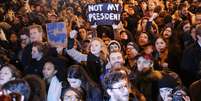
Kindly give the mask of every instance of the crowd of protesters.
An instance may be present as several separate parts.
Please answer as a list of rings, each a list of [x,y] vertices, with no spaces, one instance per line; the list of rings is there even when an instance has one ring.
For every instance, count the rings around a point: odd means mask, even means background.
[[[0,101],[201,101],[201,4],[200,0],[0,0]],[[87,19],[87,5],[92,4],[97,4],[100,3],[116,3],[120,4],[122,8],[121,19],[119,23],[111,25],[101,25],[91,24]],[[67,47],[57,46],[53,46],[48,42],[46,24],[56,22],[64,22],[66,26],[68,39]]]

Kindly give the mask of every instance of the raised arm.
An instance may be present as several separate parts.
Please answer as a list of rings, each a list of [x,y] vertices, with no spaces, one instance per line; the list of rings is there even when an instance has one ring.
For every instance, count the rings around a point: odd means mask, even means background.
[[[71,49],[65,49],[66,53],[70,56],[76,61],[80,63],[80,62],[85,61],[87,61],[87,55],[83,54],[75,49],[73,48]]]
[[[87,61],[87,55],[83,54],[75,49],[73,48],[74,42],[74,38],[77,34],[77,32],[78,31],[74,30],[70,32],[70,38],[68,40],[68,48],[65,49],[65,52],[70,56],[76,61],[80,63],[80,62],[85,61]]]

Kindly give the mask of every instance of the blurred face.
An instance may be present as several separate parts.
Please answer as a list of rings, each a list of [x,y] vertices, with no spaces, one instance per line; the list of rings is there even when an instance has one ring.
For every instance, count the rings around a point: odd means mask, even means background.
[[[189,32],[191,27],[189,22],[187,25],[186,23],[183,27],[183,31],[185,32]]]
[[[28,45],[30,41],[28,36],[26,35],[21,35],[20,38],[21,42],[21,46],[22,48],[26,47],[27,43]]]
[[[163,101],[172,101],[172,96],[171,98],[172,90],[174,89],[170,88],[160,88],[160,96],[162,97]]]
[[[169,9],[173,9],[174,4],[172,3],[174,2],[166,1],[166,7]]]
[[[172,34],[172,29],[169,27],[165,29],[163,33],[163,37],[166,39],[170,38],[170,37]]]
[[[31,42],[38,42],[39,40],[39,42],[43,40],[41,40],[42,38],[42,32],[39,32],[37,28],[32,28],[34,29],[30,29],[30,38]]]
[[[6,67],[3,67],[0,71],[0,85],[2,85],[6,83],[11,80],[12,80],[12,73],[10,68],[5,66]]]
[[[163,52],[166,48],[166,43],[162,38],[158,38],[155,43],[156,50],[159,52]]]
[[[82,29],[79,29],[79,33],[82,39],[86,39],[87,35],[87,33],[85,29],[84,28],[80,28]]]
[[[149,70],[152,64],[152,61],[151,60],[147,60],[143,57],[142,56],[138,58],[137,61],[137,67],[138,71],[142,72],[143,71]]]
[[[110,57],[110,62],[112,66],[116,63],[122,63],[123,65],[124,61],[122,54],[119,52],[114,52],[110,54],[109,59]]]
[[[10,39],[11,42],[16,42],[17,40],[17,35],[15,34],[11,34]]]
[[[182,14],[186,16],[188,15],[188,7],[183,7],[181,11]]]
[[[128,37],[126,33],[124,31],[122,34],[121,32],[120,38],[126,40],[128,39]]]
[[[102,37],[102,41],[103,40],[105,45],[108,46],[110,42],[111,39],[108,37]]]
[[[32,54],[32,59],[39,59],[37,58],[41,57],[41,53],[39,52],[37,47],[32,47],[32,51],[31,56]]]
[[[154,10],[156,6],[154,2],[149,2],[148,5],[148,9],[150,10]]]
[[[139,45],[142,46],[148,43],[149,39],[148,40],[148,35],[144,33],[141,33],[138,40]]]
[[[201,24],[201,12],[200,14],[196,14],[196,22],[197,24]]]
[[[125,21],[126,17],[127,19],[128,17],[129,16],[127,12],[123,12],[122,17]]]
[[[132,46],[130,46],[128,45],[126,49],[126,54],[128,57],[128,59],[133,59],[138,55],[138,51]]]
[[[144,10],[147,10],[147,3],[146,2],[142,2],[141,4],[141,8]]]
[[[82,101],[78,99],[78,96],[73,90],[69,90],[65,92],[64,96],[63,101]]]
[[[55,69],[54,65],[52,63],[48,62],[46,62],[44,66],[42,71],[43,73],[43,75],[45,79],[49,79],[53,77],[56,73],[57,71]]]
[[[148,20],[147,19],[143,19],[142,21],[142,25],[141,25],[144,30],[146,29],[147,22]]]
[[[196,38],[196,29],[194,27],[191,31],[191,35],[195,40]]]
[[[101,50],[101,42],[97,40],[95,40],[91,42],[91,48],[90,46],[91,53],[95,55],[99,55],[99,54]]]
[[[153,47],[151,46],[147,46],[144,51],[146,55],[147,54],[152,54],[153,52]]]
[[[115,101],[128,101],[129,99],[129,89],[128,91],[129,87],[128,89],[128,84],[127,80],[121,80],[113,84],[111,89],[108,91],[107,89],[108,94],[113,98],[114,98]]]
[[[133,8],[129,7],[128,12],[128,14],[132,15],[136,13],[135,12]]]
[[[80,88],[81,84],[82,83],[80,79],[72,78],[67,78],[67,79],[69,83],[72,88]]]
[[[119,46],[116,44],[111,44],[109,48],[110,50],[110,52],[116,52],[120,51]]]

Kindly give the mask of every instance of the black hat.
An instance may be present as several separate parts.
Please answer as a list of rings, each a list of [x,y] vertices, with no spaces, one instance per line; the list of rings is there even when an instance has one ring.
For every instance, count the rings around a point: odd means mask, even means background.
[[[126,45],[129,46],[131,46],[137,50],[139,53],[140,49],[139,46],[135,43],[134,42],[130,42]]]

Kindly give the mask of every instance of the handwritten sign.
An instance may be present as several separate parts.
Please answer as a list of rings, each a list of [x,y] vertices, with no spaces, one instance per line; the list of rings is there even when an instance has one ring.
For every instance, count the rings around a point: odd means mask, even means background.
[[[50,23],[46,24],[47,33],[48,41],[49,44],[54,47],[63,46],[61,47],[66,47],[67,43],[67,35],[66,26],[64,22],[53,22],[55,23]]]
[[[122,10],[120,4],[104,3],[100,3],[102,4],[94,4],[88,5],[87,12],[87,16],[89,23],[90,21],[93,26],[96,22],[97,25],[107,25],[118,24],[120,20],[121,12]]]

